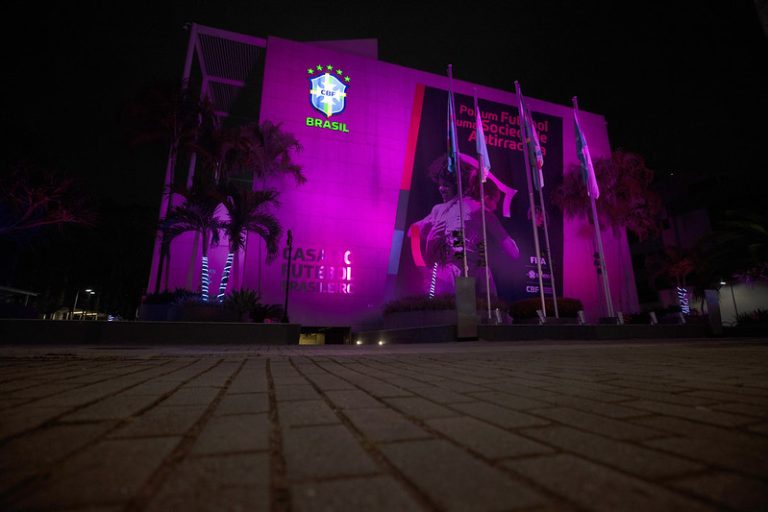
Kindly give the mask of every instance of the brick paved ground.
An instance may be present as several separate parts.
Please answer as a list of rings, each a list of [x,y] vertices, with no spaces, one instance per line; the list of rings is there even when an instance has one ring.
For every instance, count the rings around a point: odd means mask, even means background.
[[[768,510],[768,344],[755,340],[697,340],[680,342],[554,343],[457,343],[410,346],[242,347],[0,347],[0,510],[162,511],[173,510],[343,510],[356,511],[553,510],[646,511],[669,510]]]

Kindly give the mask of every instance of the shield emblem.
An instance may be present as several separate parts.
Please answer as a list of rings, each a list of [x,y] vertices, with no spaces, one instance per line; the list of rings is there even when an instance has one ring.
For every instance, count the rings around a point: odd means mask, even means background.
[[[310,79],[311,86],[310,91],[310,101],[313,107],[328,117],[342,112],[345,107],[346,90],[348,86],[329,73],[324,74]]]

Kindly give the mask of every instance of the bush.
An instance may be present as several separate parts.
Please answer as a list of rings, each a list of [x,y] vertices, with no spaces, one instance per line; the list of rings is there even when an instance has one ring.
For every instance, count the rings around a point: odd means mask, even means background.
[[[260,297],[255,291],[248,289],[242,289],[240,290],[233,290],[230,294],[225,297],[224,306],[228,309],[232,310],[237,313],[238,318],[240,318],[247,313],[251,315],[252,311],[259,305]]]
[[[184,302],[193,297],[199,297],[199,295],[188,290],[182,289],[177,289],[172,292],[168,291],[149,294],[144,297],[143,304],[152,305],[157,305],[176,304],[182,302]]]
[[[737,315],[737,325],[764,324],[768,324],[768,310],[761,309],[757,309],[749,313],[744,313]]]
[[[515,319],[528,319],[537,318],[537,310],[541,309],[541,300],[538,298],[530,298],[516,301],[511,304],[509,310],[511,316]],[[557,299],[559,317],[566,317],[575,318],[578,311],[584,309],[581,301],[577,299],[563,297]],[[552,298],[545,298],[545,303],[548,314],[554,311],[554,304]]]
[[[384,315],[398,312],[421,311],[455,310],[455,295],[451,294],[441,294],[431,298],[425,295],[411,296],[388,302],[384,307]],[[491,302],[492,309],[498,308],[502,311],[507,311],[509,307],[507,303],[500,299],[492,297]],[[485,311],[487,308],[486,297],[477,297],[476,307],[480,311]]]
[[[281,305],[273,304],[264,304],[258,303],[251,311],[251,317],[256,322],[262,323],[266,321],[273,322],[280,322],[283,316],[283,308]]]

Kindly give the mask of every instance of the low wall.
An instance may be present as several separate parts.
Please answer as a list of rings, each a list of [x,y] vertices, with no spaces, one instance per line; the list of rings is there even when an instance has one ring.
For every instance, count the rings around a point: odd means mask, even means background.
[[[554,325],[485,325],[481,324],[477,326],[479,339],[489,341],[544,340],[588,340],[655,339],[697,338],[713,336],[708,325]],[[388,343],[422,343],[444,341],[457,341],[455,325],[443,325],[441,326],[428,326],[420,328],[382,329],[357,332],[352,339],[368,344],[382,340]]]
[[[135,321],[127,322],[35,320],[19,319],[0,319],[0,345],[51,344],[120,344],[143,345],[196,344],[243,344],[266,345],[293,345],[299,343],[300,324],[262,323],[199,322],[166,322]]]

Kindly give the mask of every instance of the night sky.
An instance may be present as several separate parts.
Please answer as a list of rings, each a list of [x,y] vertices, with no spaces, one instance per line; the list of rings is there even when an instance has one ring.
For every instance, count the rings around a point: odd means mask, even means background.
[[[581,109],[605,115],[612,147],[640,152],[659,176],[674,173],[764,180],[768,172],[765,143],[768,138],[768,87],[763,76],[768,62],[768,43],[753,2],[745,0],[659,3],[522,1],[508,2],[468,2],[450,9],[445,2],[373,3],[333,2],[189,1],[179,5],[139,0],[113,3],[73,2],[43,7],[38,2],[3,2],[2,66],[4,71],[2,172],[22,158],[53,167],[82,179],[83,189],[97,201],[148,207],[156,219],[165,163],[161,150],[155,160],[128,148],[120,117],[126,105],[152,84],[172,84],[180,81],[188,34],[182,27],[187,21],[262,37],[272,35],[299,41],[330,39],[378,38],[380,60],[439,74],[452,62],[456,78],[510,91],[518,79],[527,96],[565,105],[577,94]]]
[[[302,41],[325,39],[378,38],[381,60],[440,74],[452,63],[456,78],[511,91],[517,79],[529,96],[569,106],[572,95],[579,95],[581,109],[605,115],[612,146],[640,152],[657,171],[728,174],[768,171],[761,142],[767,139],[768,87],[762,75],[768,62],[768,44],[752,1],[641,3],[628,13],[623,2],[605,2],[598,7],[588,2],[473,2],[452,10],[442,3],[426,2],[399,8],[385,2],[370,5],[307,3],[290,9],[291,2],[226,2],[192,1],[179,8],[162,3],[139,1],[108,6],[69,3],[43,9],[31,2],[4,2],[4,19],[9,31],[3,34],[2,61],[5,72],[3,130],[5,139],[13,142],[2,158],[8,163],[24,157],[47,161],[69,172],[88,176],[97,192],[154,203],[158,191],[146,188],[162,179],[163,161],[153,169],[135,169],[127,160],[119,123],[121,108],[151,84],[179,81],[187,39],[183,24],[188,21],[264,37],[271,35]]]

